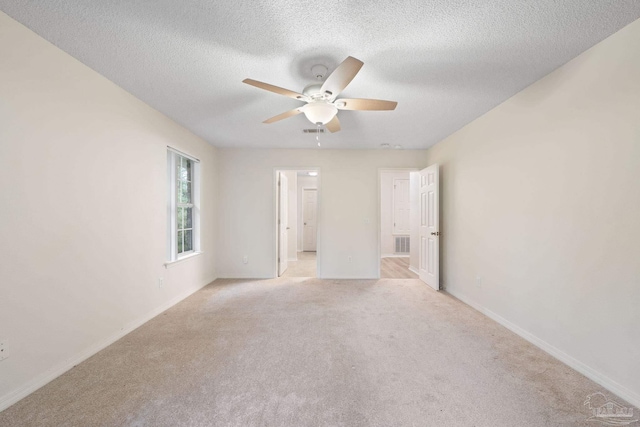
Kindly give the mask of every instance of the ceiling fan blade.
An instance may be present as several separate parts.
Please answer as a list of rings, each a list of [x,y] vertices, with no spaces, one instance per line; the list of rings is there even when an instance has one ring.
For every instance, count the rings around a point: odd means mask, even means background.
[[[328,130],[332,133],[336,132],[341,130],[341,128],[339,120],[337,116],[337,114],[334,118],[325,125]]]
[[[247,78],[243,80],[243,84],[244,83],[263,89],[269,91],[292,98],[305,101],[307,98],[305,95],[286,89],[276,86],[262,82]]]
[[[397,102],[393,101],[380,100],[374,99],[340,99],[335,101],[334,105],[340,110],[379,110],[377,111],[386,110],[393,110],[397,107]]]
[[[273,117],[263,121],[263,123],[270,124],[287,118],[302,113],[302,107],[300,107],[293,110],[291,110]]]
[[[331,73],[321,87],[321,93],[329,93],[332,98],[334,98],[345,89],[348,84],[352,81],[363,65],[363,62],[353,57],[349,56]]]

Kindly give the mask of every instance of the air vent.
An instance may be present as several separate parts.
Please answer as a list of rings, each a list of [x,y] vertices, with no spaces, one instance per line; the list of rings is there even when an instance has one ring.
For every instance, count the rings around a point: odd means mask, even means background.
[[[303,129],[303,132],[306,133],[325,133],[325,129],[323,128],[318,129],[316,128],[310,128],[308,129]]]
[[[395,239],[395,253],[399,253],[403,254],[411,252],[410,251],[410,237],[408,236],[396,236]]]

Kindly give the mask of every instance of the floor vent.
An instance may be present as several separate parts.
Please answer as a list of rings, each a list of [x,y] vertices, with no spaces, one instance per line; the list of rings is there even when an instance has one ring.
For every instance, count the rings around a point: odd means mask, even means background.
[[[395,239],[395,253],[401,253],[405,254],[410,252],[410,237],[408,236],[396,236]]]
[[[308,129],[303,129],[303,132],[306,133],[325,133],[325,129],[323,128],[318,129],[316,128],[306,128]]]

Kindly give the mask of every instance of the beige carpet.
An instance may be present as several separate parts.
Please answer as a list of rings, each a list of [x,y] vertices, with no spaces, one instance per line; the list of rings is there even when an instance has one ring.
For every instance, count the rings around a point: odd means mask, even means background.
[[[347,281],[281,278],[276,280],[256,281],[218,280],[0,414],[0,425],[5,426],[461,426],[545,426],[598,425],[586,421],[588,415],[583,403],[586,396],[602,388],[447,294],[435,292],[417,280]]]

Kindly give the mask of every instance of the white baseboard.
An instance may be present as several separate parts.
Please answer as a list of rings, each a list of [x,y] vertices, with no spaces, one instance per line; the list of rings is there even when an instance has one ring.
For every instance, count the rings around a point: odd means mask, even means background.
[[[288,258],[288,260],[286,261],[291,262],[295,262],[299,260],[296,258]]]
[[[382,253],[381,258],[407,258],[411,255],[408,253],[406,254],[383,254]]]
[[[411,267],[410,265],[409,270],[418,275],[419,275],[419,270],[416,268],[412,266]]]
[[[217,279],[215,278],[199,286],[188,290],[170,300],[157,308],[124,326],[121,330],[89,347],[83,351],[71,357],[64,362],[52,368],[28,382],[23,386],[0,397],[0,411],[2,411],[50,382],[74,367],[139,327],[150,320]]]
[[[480,312],[518,335],[585,376],[628,402],[638,408],[640,408],[640,394],[633,391],[611,379],[580,361],[511,322],[492,311],[480,305],[455,289],[451,289],[447,287],[445,291],[456,298]]]

